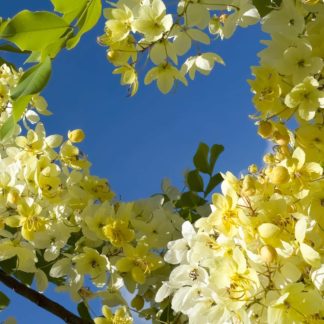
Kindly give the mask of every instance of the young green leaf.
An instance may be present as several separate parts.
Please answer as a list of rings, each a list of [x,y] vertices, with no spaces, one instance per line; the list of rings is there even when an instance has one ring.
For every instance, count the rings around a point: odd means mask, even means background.
[[[204,188],[204,184],[203,179],[200,175],[197,169],[192,171],[188,172],[186,176],[186,179],[189,189],[196,192],[203,192]]]
[[[12,99],[16,99],[23,96],[39,93],[43,89],[47,83],[50,77],[51,73],[51,60],[47,57],[44,61],[34,66],[25,72],[21,78],[18,84],[14,89],[11,95]]]
[[[208,145],[204,143],[200,143],[196,152],[193,158],[193,161],[196,168],[201,172],[205,173],[210,174],[210,168],[208,160],[209,149]]]
[[[44,11],[40,12],[32,12],[24,9],[11,19],[0,33],[0,39],[5,39],[17,45],[21,50],[38,51],[43,49],[60,38],[65,33],[69,27],[69,24],[62,18],[53,13]]]
[[[0,291],[0,311],[4,309],[9,305],[10,301],[10,300],[4,293]]]
[[[216,162],[220,154],[224,151],[224,147],[223,146],[218,144],[215,144],[211,147],[210,151],[210,155],[209,162],[211,174],[213,172],[215,165]]]
[[[206,202],[206,200],[200,197],[197,193],[190,191],[186,192],[184,192],[181,196],[181,197],[176,203],[176,207],[179,208],[192,208],[204,205]]]
[[[101,0],[90,0],[88,5],[87,7],[82,14],[82,15],[78,21],[77,25],[79,29],[78,33],[73,37],[67,41],[67,49],[71,49],[75,47],[78,43],[82,35],[93,28],[97,23],[101,15],[102,7],[102,5]]]
[[[13,116],[10,116],[1,127],[0,130],[0,141],[3,141],[12,135],[14,131],[16,123]]]
[[[84,9],[87,4],[88,0],[77,0],[79,1],[71,0],[51,0],[52,3],[55,11],[60,13],[63,14],[63,19],[69,23],[71,23],[80,16]]]
[[[204,192],[204,195],[205,197],[209,195],[208,194],[212,192],[217,185],[223,181],[223,179],[220,173],[217,173],[217,174],[211,177],[207,186]]]
[[[32,96],[31,95],[27,95],[25,96],[19,97],[13,104],[13,115],[15,122],[18,122],[23,114],[27,106],[30,101]]]
[[[7,43],[2,43],[4,44],[0,44],[0,51],[4,51],[9,52],[20,54],[27,54],[31,52],[29,51],[23,51],[17,47]]]

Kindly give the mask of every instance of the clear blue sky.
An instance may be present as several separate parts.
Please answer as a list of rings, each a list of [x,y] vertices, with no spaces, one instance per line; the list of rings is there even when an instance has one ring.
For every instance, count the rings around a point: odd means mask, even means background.
[[[258,63],[256,54],[261,48],[259,41],[262,37],[259,26],[239,30],[229,41],[216,41],[211,49],[221,55],[226,62],[226,66],[216,66],[209,77],[198,76],[187,88],[181,85],[167,95],[162,95],[153,84],[149,86],[142,85],[137,95],[132,98],[127,97],[127,89],[119,85],[119,76],[111,74],[113,68],[105,58],[105,48],[96,45],[96,37],[102,34],[104,20],[101,20],[95,29],[85,35],[78,46],[72,51],[63,51],[54,61],[52,78],[43,94],[46,98],[54,115],[44,120],[48,134],[57,133],[66,134],[69,129],[83,128],[87,136],[82,148],[93,164],[92,173],[108,179],[114,191],[124,200],[132,200],[149,196],[160,191],[161,180],[166,176],[179,188],[183,188],[183,173],[185,169],[192,168],[192,157],[199,142],[203,141],[210,145],[216,143],[225,145],[225,151],[218,160],[217,168],[221,171],[231,170],[235,175],[252,163],[261,163],[262,154],[266,148],[266,144],[256,134],[256,128],[248,117],[254,111],[251,101],[252,96],[246,81],[250,76],[250,66]],[[4,312],[0,314],[0,321],[10,315],[14,315],[20,324],[46,323],[51,324],[61,323],[59,320],[19,297],[12,297],[12,305]],[[0,0],[0,12],[3,17],[8,17],[23,9],[38,10],[50,8],[50,1],[40,0]],[[69,298],[61,295],[55,297],[63,303],[70,305]],[[54,293],[48,294],[54,299]]]

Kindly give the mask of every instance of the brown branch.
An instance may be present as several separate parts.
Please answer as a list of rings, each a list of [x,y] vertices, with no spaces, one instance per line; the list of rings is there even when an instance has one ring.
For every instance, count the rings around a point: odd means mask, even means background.
[[[28,287],[14,278],[8,275],[2,270],[0,268],[0,281],[5,285],[10,288],[16,293],[24,297],[34,303],[38,306],[44,309],[60,318],[67,323],[72,324],[93,324],[93,322],[88,320],[82,319],[71,312],[59,304],[40,293]]]

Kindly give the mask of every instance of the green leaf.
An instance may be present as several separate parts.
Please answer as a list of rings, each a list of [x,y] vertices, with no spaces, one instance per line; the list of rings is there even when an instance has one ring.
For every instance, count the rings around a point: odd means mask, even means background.
[[[8,40],[14,43],[22,50],[38,51],[44,49],[50,44],[56,41],[70,28],[68,23],[62,18],[53,13],[44,11],[40,12],[32,12],[24,9],[11,19],[0,33],[0,38]]]
[[[20,281],[26,285],[30,286],[32,284],[34,276],[34,273],[28,273],[21,271],[16,271],[13,273],[16,278],[20,280]]]
[[[13,103],[13,113],[14,121],[17,122],[19,121],[25,110],[32,97],[31,95],[28,95],[20,97]]]
[[[83,320],[87,320],[92,322],[92,319],[87,306],[86,306],[84,302],[80,302],[77,307],[78,312],[80,316]]]
[[[208,160],[209,149],[208,145],[204,143],[200,143],[196,152],[193,158],[193,161],[196,168],[201,172],[205,173],[210,174],[210,168]]]
[[[211,174],[213,172],[215,165],[216,162],[220,154],[224,151],[224,147],[223,146],[218,144],[215,144],[211,147],[210,151],[210,155],[209,162]]]
[[[274,7],[280,6],[282,0],[252,0],[253,4],[257,9],[261,17],[263,17],[272,11]]]
[[[4,309],[9,305],[10,301],[10,300],[4,293],[0,291],[0,311]]]
[[[204,195],[205,197],[209,195],[208,194],[212,192],[217,185],[223,181],[223,179],[220,173],[217,173],[217,174],[211,177],[207,186],[204,192]]]
[[[17,260],[18,260],[17,256],[15,256],[13,257],[0,262],[0,267],[2,270],[8,274],[9,274],[15,270],[17,266]]]
[[[19,97],[26,96],[26,95],[39,93],[45,86],[50,78],[51,72],[51,60],[47,57],[44,61],[34,66],[25,72],[20,80],[18,84],[14,89],[11,95],[12,99],[16,99]]]
[[[84,10],[87,4],[88,0],[51,0],[52,3],[55,11],[60,13],[64,15],[63,16],[64,20],[70,23],[71,23],[81,15],[81,14]]]
[[[204,205],[206,202],[206,200],[200,197],[197,193],[190,191],[182,194],[180,199],[176,202],[176,207],[179,208],[192,208]]]
[[[2,43],[4,44],[0,44],[0,51],[4,51],[9,52],[20,54],[27,54],[31,52],[29,51],[23,51],[20,49],[19,48],[7,43]]]
[[[188,172],[186,176],[186,180],[190,190],[192,191],[199,192],[203,192],[204,190],[204,184],[203,179],[200,175],[197,169],[192,171]]]
[[[10,116],[1,127],[0,130],[0,141],[3,141],[12,135],[14,131],[16,123],[13,116]]]
[[[71,49],[75,47],[79,41],[82,35],[93,28],[97,23],[101,15],[102,7],[102,5],[101,0],[90,0],[88,5],[87,7],[82,14],[77,24],[79,30],[77,34],[75,36],[68,40],[67,45],[67,49]]]

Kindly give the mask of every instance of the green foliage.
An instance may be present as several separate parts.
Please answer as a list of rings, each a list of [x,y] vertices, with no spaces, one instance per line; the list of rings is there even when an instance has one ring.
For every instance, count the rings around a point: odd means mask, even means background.
[[[21,97],[38,93],[45,87],[50,77],[51,73],[51,61],[48,56],[44,61],[34,66],[25,72],[19,82],[17,86],[13,91],[11,95],[12,99],[16,100]]]
[[[216,161],[218,158],[220,154],[224,149],[225,148],[221,145],[215,144],[210,149],[208,145],[204,143],[200,143],[196,152],[193,159],[194,164],[198,171],[205,173],[211,176],[212,173],[215,166]]]
[[[11,19],[0,33],[0,39],[5,39],[17,45],[21,50],[38,51],[44,50],[48,46],[58,40],[63,34],[67,32],[70,27],[68,23],[62,18],[50,12],[32,12],[24,9]]]
[[[10,301],[10,300],[4,293],[0,291],[0,311],[4,309],[9,305]]]
[[[187,183],[190,190],[198,192],[203,192],[204,188],[204,184],[203,179],[200,175],[198,170],[194,170],[187,173]]]
[[[252,0],[253,4],[257,9],[261,17],[263,17],[273,10],[273,8],[281,6],[280,5],[282,0]]]
[[[194,221],[201,217],[198,212],[197,208],[208,205],[207,197],[223,179],[220,173],[213,174],[216,162],[224,148],[222,145],[215,144],[211,147],[204,143],[200,143],[193,158],[193,162],[196,168],[186,173],[186,184],[189,190],[184,191],[176,202],[176,206],[180,215],[187,220]]]
[[[96,24],[101,16],[102,6],[101,0],[91,0],[89,1],[88,1],[86,6],[81,15],[76,25],[78,27],[78,31],[76,35],[68,40],[67,43],[67,48],[70,49],[74,48],[78,43],[79,42],[82,35],[92,29]]]
[[[78,312],[81,318],[86,321],[93,322],[90,314],[88,308],[84,302],[80,302],[77,307]]]
[[[78,18],[85,9],[86,5],[87,7],[88,0],[80,0],[76,1],[72,0],[51,0],[52,3],[55,11],[60,13],[63,14],[63,15],[64,20],[71,24],[74,20]]]

